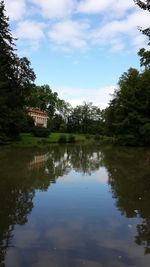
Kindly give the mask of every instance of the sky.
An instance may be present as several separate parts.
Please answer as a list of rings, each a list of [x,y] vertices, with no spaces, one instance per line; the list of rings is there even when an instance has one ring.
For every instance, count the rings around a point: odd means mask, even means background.
[[[74,106],[82,104],[84,100],[98,106],[102,109],[107,106],[117,85],[120,76],[130,67],[134,67],[140,69],[137,53],[139,48],[146,47],[147,41],[146,37],[139,32],[138,26],[145,28],[150,25],[150,13],[141,9],[135,5],[133,0],[36,0],[4,0],[7,13],[10,19],[10,28],[14,37],[18,38],[16,44],[19,56],[27,56],[37,76],[36,85],[49,84],[52,90],[57,92],[59,97],[70,103]]]

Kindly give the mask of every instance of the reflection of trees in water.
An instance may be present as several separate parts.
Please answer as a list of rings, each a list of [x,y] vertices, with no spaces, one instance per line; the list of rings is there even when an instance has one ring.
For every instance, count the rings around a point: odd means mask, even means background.
[[[47,190],[52,183],[55,183],[57,178],[66,174],[73,168],[78,171],[89,174],[100,167],[101,161],[101,154],[97,146],[87,146],[79,144],[73,146],[69,145],[55,146],[51,146],[49,150],[41,150],[41,151],[26,149],[23,151],[20,149],[4,149],[0,154],[0,168],[1,172],[0,181],[0,264],[4,262],[5,256],[8,248],[11,244],[11,241],[13,237],[13,231],[16,224],[24,225],[28,220],[28,216],[31,212],[33,207],[33,198],[35,194],[35,190]]]
[[[111,186],[113,195],[116,200],[116,204],[119,209],[126,217],[131,218],[138,216],[144,220],[137,227],[137,235],[134,240],[137,244],[145,246],[145,253],[150,253],[150,212],[149,208],[150,204],[150,184],[149,153],[143,149],[121,148],[100,147],[97,145],[86,145],[78,144],[76,145],[53,145],[47,150],[41,150],[41,151],[26,149],[23,151],[19,149],[12,150],[4,149],[0,154],[0,168],[1,172],[0,181],[0,263],[4,262],[5,256],[7,249],[12,243],[13,231],[16,224],[24,224],[28,221],[28,216],[31,212],[33,207],[33,199],[36,190],[47,190],[51,184],[55,183],[57,178],[69,173],[73,168],[77,171],[86,174],[92,174],[90,173],[98,169],[102,164],[107,168],[109,176],[109,183]]]
[[[11,240],[13,236],[13,231],[16,224],[25,224],[27,221],[27,216],[31,211],[33,207],[33,203],[32,200],[34,196],[34,189],[32,185],[27,182],[26,172],[24,166],[24,162],[29,158],[23,159],[25,158],[21,159],[21,154],[16,152],[11,152],[7,150],[0,154],[0,168],[1,172],[0,181],[0,263],[4,262],[5,256],[7,249],[11,244]]]
[[[137,235],[135,238],[136,243],[145,247],[145,253],[150,253],[150,197],[150,168],[148,160],[149,154],[148,150],[142,148],[138,149],[126,148],[110,148],[108,147],[103,149],[104,158],[103,162],[108,171],[109,179],[109,183],[111,186],[113,197],[116,198],[116,204],[122,214],[129,218],[138,217],[142,218],[142,223],[137,225]]]
[[[1,217],[0,226],[0,262],[3,262],[5,257],[6,252],[11,242],[13,235],[12,233],[16,224],[25,224],[27,221],[27,215],[31,212],[33,205],[32,200],[34,195],[34,191],[28,192],[22,187],[23,188],[8,188],[7,186],[6,190],[8,191],[4,191],[0,190],[0,219]],[[2,190],[1,186],[0,184],[0,187]]]
[[[51,147],[51,149],[48,153],[44,154],[45,162],[40,160],[42,159],[41,155],[37,156],[37,154],[29,165],[30,167],[32,166],[33,171],[37,171],[43,164],[43,173],[45,168],[45,173],[48,174],[49,178],[54,181],[59,177],[64,175],[68,173],[71,169],[75,169],[76,171],[89,174],[94,171],[98,170],[101,164],[102,155],[98,147],[99,146],[88,146],[79,144],[77,145],[57,146]],[[37,160],[37,164],[32,164],[35,163]]]
[[[143,224],[138,224],[137,226],[137,230],[138,234],[135,238],[136,243],[139,245],[143,245],[145,248],[145,254],[146,254],[150,253],[150,215],[149,218],[144,219],[142,223]]]
[[[101,164],[101,153],[99,147],[93,145],[93,147],[89,146],[77,145],[79,146],[74,146],[73,149],[71,147],[70,154],[70,161],[73,168],[77,171],[81,172],[85,174],[89,174],[94,171],[98,170]]]

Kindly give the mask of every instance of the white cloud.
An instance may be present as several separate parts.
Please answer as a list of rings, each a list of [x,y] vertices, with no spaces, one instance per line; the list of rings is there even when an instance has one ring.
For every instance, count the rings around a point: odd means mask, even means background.
[[[63,87],[60,89],[55,90],[58,92],[60,98],[62,98],[69,102],[74,108],[76,105],[80,105],[83,104],[83,101],[90,102],[91,102],[95,105],[101,107],[99,108],[103,109],[107,107],[109,102],[112,98],[112,94],[113,94],[116,87],[117,86],[106,86],[108,87],[97,88],[93,88],[89,89],[81,88],[67,87]]]
[[[11,20],[20,20],[26,13],[26,1],[24,0],[5,0],[4,3],[5,1],[5,5],[7,12],[7,13]]]
[[[138,31],[137,26],[139,25],[144,28],[150,25],[150,17],[148,12],[142,10],[136,6],[133,0],[79,0],[81,1],[73,0],[5,0],[6,8],[11,20],[16,20],[16,26],[17,28],[16,33],[18,38],[28,40],[34,42],[34,46],[38,47],[40,39],[48,35],[52,47],[57,49],[61,47],[63,51],[70,51],[70,49],[83,49],[91,47],[104,46],[110,47],[110,50],[117,51],[131,48],[132,45],[136,50],[140,47],[144,47],[146,38]],[[35,14],[38,22],[34,22],[34,18]],[[49,26],[44,29],[43,25],[47,24]],[[39,15],[40,17],[40,21],[43,20],[43,23],[39,23]],[[97,13],[100,17],[94,17]],[[86,19],[86,15],[93,15],[92,17],[88,16]],[[41,18],[41,13],[45,18]],[[50,24],[51,26],[50,30],[48,31]],[[82,18],[84,12],[84,20]],[[28,20],[24,17],[28,16]],[[37,39],[37,45],[35,42]],[[47,18],[50,19],[48,22]]]
[[[137,26],[139,25],[144,28],[148,27],[150,24],[150,19],[149,12],[147,12],[137,8],[132,0],[126,0],[125,2],[122,0],[115,1],[113,0],[102,1],[94,0],[87,0],[85,1],[81,1],[78,6],[78,12],[93,13],[95,12],[106,11],[107,13],[103,14],[101,22],[99,27],[97,26],[92,27],[89,21],[85,23],[78,20],[74,20],[74,21],[70,19],[57,22],[53,25],[49,33],[49,36],[52,43],[57,46],[62,46],[66,50],[70,48],[78,48],[89,47],[93,45],[108,46],[110,47],[112,51],[116,51],[131,47],[132,46],[138,50],[141,46],[145,46],[146,37],[140,37],[141,33],[138,31]],[[131,12],[126,14],[126,16],[120,17],[122,15],[126,13],[124,12],[134,7]],[[111,6],[109,11],[108,6]]]
[[[114,16],[123,15],[126,11],[135,6],[133,0],[117,0],[119,1],[113,0],[81,0],[79,4],[77,10],[82,13],[95,14],[105,12],[109,14],[109,16],[112,16],[112,11]]]
[[[15,32],[15,36],[19,39],[19,43],[20,43],[22,48],[28,51],[29,50],[37,50],[39,47],[40,42],[44,37],[45,36],[44,33],[45,24],[43,23],[37,23],[39,22],[24,20],[26,21],[22,21],[17,24],[17,27]]]
[[[45,24],[41,23],[38,23],[34,21],[30,21],[26,20],[24,21],[22,21],[18,23],[17,28],[15,33],[19,39],[24,39],[39,40],[44,37],[43,28],[44,30]]]
[[[107,107],[109,102],[112,98],[112,94],[113,94],[116,87],[117,86],[109,86],[105,87],[93,90],[90,91],[87,97],[96,105],[100,106],[100,108],[105,108]]]
[[[63,18],[67,16],[72,13],[73,9],[74,9],[74,1],[72,0],[30,0],[30,1],[38,6],[42,12],[43,16],[46,16],[48,18]]]
[[[49,32],[49,37],[51,41],[55,44],[59,46],[71,48],[84,48],[87,46],[87,42],[86,37],[87,39],[87,33],[89,26],[87,23],[76,21],[68,20],[64,20],[66,21],[57,22],[59,23],[54,24]]]
[[[110,6],[109,4],[109,8],[106,11],[106,16],[112,18],[119,18],[124,17],[128,14],[127,13],[137,9],[133,0],[113,0],[111,4]]]
[[[136,10],[136,11],[129,15],[126,19],[118,20],[114,20],[103,25],[104,26],[101,25],[98,29],[94,30],[91,36],[93,43],[97,44],[106,45],[110,45],[114,50],[118,49],[119,50],[123,48],[125,44],[129,43],[128,42],[129,40],[130,45],[136,46],[138,48],[145,45],[145,41],[146,39],[145,37],[141,37],[141,33],[138,31],[137,26],[140,24],[141,27],[145,28],[149,26],[150,24],[150,17],[148,12],[145,12],[141,10]],[[136,41],[137,39],[137,45],[136,43],[135,45]]]
[[[136,50],[140,50],[138,49],[144,46],[145,48],[145,44],[147,40],[146,36],[138,33],[137,35],[136,33],[133,39],[132,43]]]
[[[80,1],[80,2],[78,6],[78,12],[85,13],[98,13],[103,11],[106,10],[113,1],[114,0],[106,0],[108,1],[104,0],[84,0]]]

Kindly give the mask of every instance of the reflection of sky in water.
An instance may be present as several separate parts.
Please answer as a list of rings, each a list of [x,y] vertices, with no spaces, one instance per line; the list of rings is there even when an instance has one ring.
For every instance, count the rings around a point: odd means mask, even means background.
[[[150,257],[144,258],[142,248],[137,246],[133,241],[136,233],[136,225],[139,219],[132,219],[128,220],[122,216],[115,206],[107,182],[107,173],[103,167],[89,176],[72,171],[67,175],[58,179],[56,184],[51,185],[47,192],[37,192],[34,201],[34,208],[27,224],[23,226],[17,226],[15,232],[12,249],[10,249],[6,259],[6,266],[16,267],[25,266],[40,267],[42,266],[47,267],[51,266],[54,267],[87,266],[91,267],[108,266],[114,267],[137,266],[148,267]],[[13,257],[13,265],[11,260]]]
[[[62,182],[75,183],[84,183],[85,185],[85,181],[87,183],[91,181],[91,182],[96,181],[100,183],[105,184],[108,182],[108,175],[107,171],[105,167],[100,167],[100,169],[99,170],[92,173],[92,175],[84,174],[83,175],[78,173],[79,172],[74,172],[74,174],[72,170],[73,175],[67,175],[62,177]]]
[[[110,161],[110,151],[108,155],[99,151],[97,147],[86,150],[82,149],[81,152],[85,159],[82,167],[82,156],[79,161],[74,155],[79,153],[75,146],[73,153],[63,146],[62,151],[54,150],[47,152],[35,154],[32,152],[29,160],[29,152],[28,150],[24,162],[20,161],[21,155],[18,151],[18,158],[14,157],[10,166],[10,177],[3,173],[3,177],[7,178],[9,182],[9,186],[4,187],[3,180],[0,179],[1,185],[11,193],[18,201],[15,208],[21,217],[23,215],[19,213],[20,205],[23,205],[28,220],[24,221],[22,224],[16,223],[7,253],[5,259],[6,267],[78,267],[82,266],[91,267],[125,267],[129,266],[142,267],[149,267],[150,257],[149,255],[144,256],[144,251],[143,246],[138,246],[135,242],[135,236],[137,236],[137,224],[141,224],[142,220],[140,213],[140,206],[136,200],[132,199],[132,191],[130,192],[130,184],[134,186],[134,179],[133,164],[131,166],[131,158],[136,156],[131,152],[128,159],[128,152],[124,157],[124,152],[116,151],[114,159],[114,152]],[[137,215],[126,218],[126,208],[128,212],[128,203],[132,203],[131,212],[133,207],[137,210]],[[31,208],[26,210],[26,200],[31,191],[34,197],[29,205],[32,203]],[[4,211],[4,217],[8,209],[12,199],[6,198],[8,202]],[[135,195],[139,201],[138,193],[141,192],[140,202],[144,197],[140,188]],[[120,155],[123,155],[124,163],[120,162]],[[146,210],[142,209],[143,214],[149,214]],[[139,172],[136,172],[135,178],[138,179]],[[144,165],[141,165],[142,171],[144,172]],[[13,183],[17,183],[14,191]],[[122,192],[122,184],[126,190]],[[129,185],[125,181],[129,178]],[[141,156],[139,153],[140,163],[141,164]],[[147,174],[145,171],[144,180]],[[16,189],[17,194],[13,195]],[[2,167],[6,165],[0,163]],[[26,171],[23,166],[27,166]],[[23,196],[25,201],[21,201]],[[135,164],[138,166],[138,160]]]

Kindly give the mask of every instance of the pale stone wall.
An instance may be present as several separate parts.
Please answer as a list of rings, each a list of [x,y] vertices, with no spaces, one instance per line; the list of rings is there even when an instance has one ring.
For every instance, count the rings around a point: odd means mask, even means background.
[[[46,128],[47,128],[48,117],[46,112],[39,110],[41,109],[35,108],[28,108],[27,111],[29,116],[31,116],[33,118],[35,126],[40,126]]]

